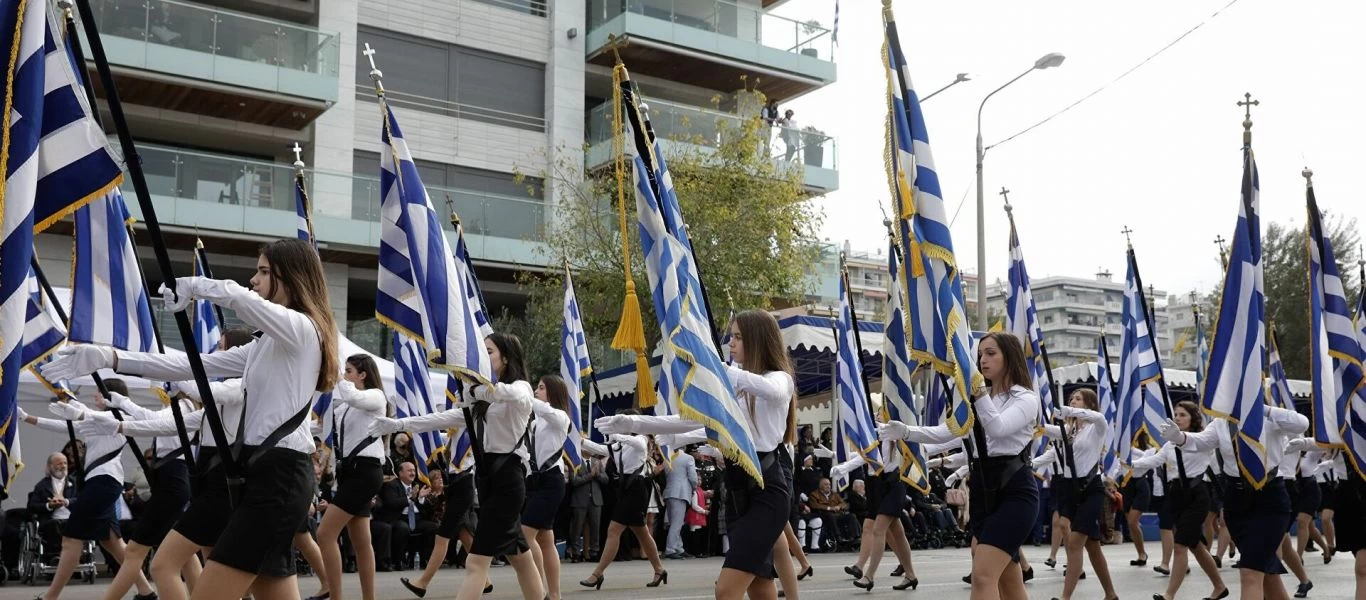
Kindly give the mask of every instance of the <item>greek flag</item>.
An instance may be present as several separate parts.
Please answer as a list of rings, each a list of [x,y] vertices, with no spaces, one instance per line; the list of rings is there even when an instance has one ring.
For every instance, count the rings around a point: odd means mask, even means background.
[[[889,271],[893,280],[887,306],[890,316],[884,328],[882,399],[882,409],[888,421],[898,421],[911,425],[918,425],[921,421],[915,408],[914,393],[912,385],[914,368],[909,355],[905,336],[904,315],[900,298],[900,289],[897,283],[898,261],[895,245],[889,248]],[[903,479],[918,490],[928,494],[929,485],[920,444],[902,441],[900,445],[903,461]],[[931,389],[938,388],[932,384]]]
[[[316,250],[317,242],[313,232],[310,205],[305,186],[304,176],[301,170],[295,177],[295,192],[297,223],[297,235],[298,239],[310,242]]]
[[[623,78],[621,85],[628,120],[632,125],[636,153],[633,172],[640,238],[656,313],[660,325],[663,352],[658,389],[667,413],[676,414],[704,425],[709,439],[730,460],[763,485],[751,432],[753,427],[747,410],[738,402],[714,339],[690,242],[668,170],[657,142],[650,135],[648,116],[641,111],[629,78]]]
[[[1245,147],[1240,209],[1236,228],[1233,236],[1211,351],[1205,369],[1201,398],[1202,410],[1215,417],[1229,421],[1237,425],[1236,454],[1242,476],[1257,490],[1267,482],[1264,418],[1266,394],[1264,378],[1266,363],[1265,333],[1266,329],[1261,237],[1259,215],[1259,180],[1254,158],[1250,148]]]
[[[45,299],[35,272],[30,265],[25,286],[28,291],[28,298],[26,311],[21,363],[24,368],[29,368],[42,361],[65,341],[66,334],[60,323],[47,311]]]
[[[1362,347],[1353,319],[1330,238],[1323,228],[1313,188],[1311,184],[1306,191],[1308,212],[1307,239],[1309,258],[1310,320],[1311,327],[1310,348],[1313,417],[1312,426],[1315,441],[1321,445],[1348,448],[1351,461],[1360,473],[1366,466],[1366,424],[1356,405],[1361,402],[1358,391],[1363,384]]]
[[[446,445],[440,452],[448,452],[448,458],[453,469],[458,472],[462,470],[461,466],[467,457],[473,454],[473,445],[467,429],[460,429],[458,435],[453,429],[446,432]],[[446,397],[448,410],[452,409],[453,405],[459,401],[463,384],[459,379],[452,376],[447,378]]]
[[[1118,429],[1120,409],[1114,394],[1114,383],[1111,377],[1108,352],[1105,337],[1103,333],[1098,340],[1097,369],[1096,377],[1097,383],[1097,393],[1100,410],[1112,428]],[[1102,463],[1102,473],[1109,473],[1113,467],[1116,460],[1122,453],[1127,459],[1127,449],[1128,443],[1122,436],[1112,435],[1109,439],[1110,448],[1104,453]]]
[[[74,342],[100,344],[135,352],[157,352],[150,307],[136,253],[125,225],[132,221],[121,195],[117,189],[100,199],[77,210],[74,217],[75,244],[69,324],[69,339]]]
[[[1003,329],[1016,337],[1022,344],[1033,387],[1039,397],[1039,418],[1042,423],[1053,423],[1054,401],[1048,366],[1044,358],[1044,343],[1031,287],[1011,209],[1007,206],[1007,213],[1010,224],[1010,263],[1008,271],[1009,286],[1006,295],[1006,321]],[[1035,456],[1043,454],[1048,447],[1049,439],[1040,429],[1039,442],[1035,448]],[[1059,456],[1063,455],[1060,448]]]
[[[586,394],[585,381],[593,372],[579,307],[577,302],[570,272],[566,264],[560,355],[560,375],[568,389],[568,413],[571,429],[565,443],[565,451],[574,467],[581,466],[583,462],[580,446],[582,435],[580,431],[581,424],[580,405]]]
[[[430,414],[436,411],[431,392],[431,383],[423,349],[417,341],[393,332],[394,364],[395,407],[398,418]],[[426,478],[431,460],[443,446],[444,442],[440,430],[412,435],[412,446],[419,473]]]
[[[61,28],[44,3],[31,0],[0,0],[0,37],[9,51],[6,55],[6,101],[0,119],[1,156],[4,160],[0,212],[0,277],[0,484],[8,486],[22,467],[15,419],[21,370],[25,367],[25,337],[32,294],[29,277],[35,234],[116,187],[122,176],[101,129],[94,123],[64,46],[60,44]]]
[[[856,342],[852,311],[848,297],[848,276],[846,271],[841,275],[838,314],[835,320],[836,346],[835,379],[834,397],[838,400],[838,420],[836,424],[852,449],[862,456],[871,472],[882,473],[883,460],[867,393],[863,380],[863,366]]]
[[[382,139],[384,150],[381,154],[381,236],[376,305],[376,316],[381,322],[418,341],[425,348],[427,364],[472,381],[489,383],[492,372],[476,314],[477,307],[470,303],[466,280],[473,275],[461,269],[420,178],[395,116],[386,101],[381,97],[380,105],[384,120]]]
[[[1129,464],[1130,448],[1144,435],[1157,444],[1158,427],[1167,417],[1162,399],[1162,374],[1157,349],[1148,329],[1147,306],[1136,280],[1138,274],[1135,254],[1130,247],[1127,256],[1128,267],[1122,311],[1121,355],[1117,402],[1121,409],[1119,437],[1129,443],[1121,448],[1121,458]]]
[[[889,92],[892,194],[897,218],[895,237],[903,258],[902,270],[897,279],[904,288],[903,302],[911,358],[948,378],[948,404],[947,427],[956,435],[965,435],[973,423],[970,392],[981,379],[975,371],[971,347],[971,330],[965,314],[961,274],[956,264],[950,230],[924,120],[891,14],[889,7],[883,11],[886,28],[887,72]]]
[[[1273,322],[1269,333],[1268,375],[1268,387],[1273,406],[1294,410],[1294,402],[1288,384],[1288,377],[1281,361],[1278,348],[1277,334]]]
[[[1200,323],[1199,313],[1195,313],[1195,334],[1198,358],[1198,362],[1195,375],[1198,389],[1203,389],[1203,382],[1208,370],[1208,365],[1210,358],[1210,349],[1203,328]]]
[[[221,324],[218,319],[215,306],[207,300],[195,300],[191,305],[191,321],[197,346],[201,354],[208,354],[217,350],[222,335]],[[209,277],[202,254],[203,245],[201,240],[196,239],[197,248],[193,263],[193,275],[203,277]]]

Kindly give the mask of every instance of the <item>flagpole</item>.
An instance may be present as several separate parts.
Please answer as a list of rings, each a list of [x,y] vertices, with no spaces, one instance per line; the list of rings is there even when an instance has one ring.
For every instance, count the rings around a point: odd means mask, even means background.
[[[211,279],[214,278],[207,254],[206,249],[201,239],[196,238],[196,244],[195,253],[199,261],[201,270],[204,277]],[[227,328],[227,323],[222,308],[216,304],[210,303],[213,308],[218,319],[219,327],[225,332]]]
[[[35,254],[31,259],[31,265],[37,279],[46,296],[48,297],[54,311],[62,322],[69,322],[67,312],[61,305]],[[130,436],[125,436],[128,446],[132,451],[138,464],[148,476],[152,476],[151,469],[137,442]],[[111,399],[109,390],[101,376],[96,372],[92,372],[90,375],[101,395],[107,400]],[[123,421],[123,414],[117,409],[109,405],[109,412],[119,421]],[[74,439],[75,435],[74,427],[68,419],[68,433]]]
[[[163,278],[165,287],[174,292],[176,283],[172,264],[150,196],[140,157],[132,138],[89,0],[76,0],[93,58],[103,86],[125,160]],[[243,480],[240,470],[228,447],[221,417],[206,375],[197,344],[185,344],[184,352],[195,380],[215,444],[219,453],[229,485],[229,502],[234,505],[238,490]],[[181,311],[173,313],[183,340],[194,340],[193,329],[185,312]]]
[[[1138,297],[1138,302],[1143,313],[1159,374],[1158,386],[1160,390],[1167,419],[1174,418],[1174,407],[1166,383],[1165,374],[1157,344],[1152,311],[1143,289],[1143,285],[1134,250],[1130,242],[1127,250],[1128,260],[1133,271]],[[1186,484],[1188,478],[1185,468],[1182,450],[1179,446],[1174,445],[1175,455],[1180,481],[1182,485]],[[1140,394],[1145,386],[1140,384]]]
[[[855,349],[860,367],[859,377],[863,385],[865,399],[870,419],[874,419],[875,412],[866,371],[863,367],[863,350],[860,333],[858,327],[859,322],[853,303],[849,302],[851,325],[855,341]],[[846,292],[846,303],[848,300],[849,281],[846,262],[842,252],[841,259],[841,270]],[[888,459],[883,457],[884,461]]]

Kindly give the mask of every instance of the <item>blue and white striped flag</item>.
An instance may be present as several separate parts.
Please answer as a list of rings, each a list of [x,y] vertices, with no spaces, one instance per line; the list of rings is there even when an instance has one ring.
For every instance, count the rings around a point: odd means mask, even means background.
[[[191,305],[191,321],[197,346],[201,354],[208,354],[217,350],[222,336],[222,324],[219,322],[215,306],[207,300],[194,300]],[[197,239],[196,245],[197,250],[193,262],[193,272],[194,276],[208,277],[208,271],[203,263],[202,252],[203,246],[202,241]]]
[[[1210,349],[1204,331],[1204,329],[1200,322],[1199,313],[1195,312],[1195,334],[1197,350],[1197,356],[1198,362],[1195,375],[1196,377],[1197,389],[1203,389],[1203,382],[1207,372],[1210,355]]]
[[[1261,236],[1259,212],[1259,179],[1251,148],[1245,147],[1240,209],[1230,251],[1211,349],[1201,392],[1201,405],[1205,413],[1235,423],[1237,432],[1235,451],[1242,477],[1256,489],[1261,489],[1267,481],[1265,411],[1266,328]],[[1201,328],[1197,319],[1197,336]]]
[[[1054,401],[1051,380],[1044,354],[1044,342],[1032,293],[1032,289],[1023,256],[1011,208],[1007,205],[1007,213],[1010,226],[1008,286],[1006,294],[1006,321],[1004,329],[1016,337],[1022,344],[1033,387],[1039,397],[1039,422],[1053,423]],[[1048,436],[1040,431],[1040,437],[1035,452],[1036,456],[1044,453],[1048,446]]]
[[[838,312],[835,321],[836,349],[834,398],[838,401],[839,418],[836,425],[842,432],[850,447],[863,457],[871,472],[881,473],[884,464],[876,429],[870,409],[867,391],[863,381],[863,364],[856,343],[852,311],[848,296],[848,274],[845,270],[841,275]]]
[[[1311,184],[1307,189],[1308,224],[1306,232],[1309,260],[1310,320],[1311,327],[1310,348],[1313,417],[1312,426],[1315,441],[1321,445],[1349,449],[1347,456],[1360,473],[1366,466],[1366,427],[1354,406],[1358,401],[1357,392],[1363,381],[1362,363],[1363,353],[1336,260],[1331,239],[1323,227],[1313,188]]]
[[[29,293],[28,297],[21,362],[24,368],[30,368],[44,359],[65,341],[66,333],[62,326],[47,310],[45,298],[36,274],[30,265],[26,285]]]
[[[741,468],[762,485],[762,475],[752,437],[753,426],[747,410],[738,402],[715,341],[685,223],[658,143],[647,134],[650,129],[648,118],[640,108],[629,78],[623,75],[621,86],[628,120],[632,125],[636,153],[633,172],[640,238],[656,313],[662,334],[662,358],[658,390],[666,414],[676,414],[704,425],[710,442],[719,448],[725,457]]]
[[[307,194],[304,177],[301,169],[295,174],[296,226],[298,239],[308,241],[317,250],[317,242],[313,230],[311,219],[311,207]],[[303,163],[295,163],[299,166]]]
[[[1288,384],[1289,380],[1280,358],[1276,331],[1273,322],[1270,328],[1269,339],[1268,368],[1268,386],[1272,404],[1277,407],[1294,410],[1294,403]]]
[[[381,96],[380,105],[383,118],[381,165],[381,238],[375,314],[380,321],[422,344],[426,352],[427,364],[474,382],[488,383],[493,375],[476,314],[477,307],[470,302],[466,280],[470,275],[459,267],[453,248],[447,239],[438,214],[433,208],[395,116],[387,102]]]
[[[157,352],[152,315],[136,252],[125,225],[132,220],[117,188],[104,197],[77,210],[74,217],[75,241],[69,322],[69,339],[74,342],[99,344],[134,352]]]
[[[947,377],[948,412],[945,424],[954,435],[965,435],[973,424],[971,391],[982,384],[971,352],[972,334],[966,317],[961,273],[956,263],[947,215],[923,117],[891,13],[889,7],[883,11],[886,29],[887,70],[891,132],[890,141],[892,194],[896,213],[895,237],[904,260],[898,280],[904,288],[903,308],[905,312],[912,359]]]
[[[432,397],[431,383],[422,346],[415,341],[395,331],[393,335],[394,361],[395,407],[398,419],[434,413],[437,404]],[[445,444],[441,430],[412,434],[412,447],[418,471],[425,478],[428,473],[431,460]]]
[[[4,113],[0,115],[0,156],[4,159],[0,211],[0,275],[0,484],[8,486],[21,468],[17,425],[15,421],[31,295],[29,276],[35,234],[116,187],[122,176],[104,135],[94,121],[61,40],[61,28],[44,3],[27,0],[0,0],[0,37],[7,52],[5,79],[8,83]]]
[[[1156,445],[1160,445],[1157,428],[1167,417],[1162,398],[1162,372],[1156,346],[1148,328],[1147,307],[1137,281],[1136,257],[1131,247],[1127,254],[1127,271],[1122,313],[1121,357],[1117,401],[1121,409],[1119,437],[1130,442],[1120,448],[1121,456],[1125,463],[1130,463],[1131,448],[1144,435]]]
[[[1120,409],[1114,393],[1115,386],[1111,375],[1106,337],[1102,334],[1098,340],[1097,369],[1096,375],[1098,403],[1102,414],[1113,430],[1118,430],[1120,421],[1119,416]],[[1102,473],[1110,473],[1117,458],[1124,452],[1127,458],[1125,447],[1129,445],[1129,441],[1119,435],[1110,435],[1109,440],[1110,446],[1104,454],[1102,464]]]
[[[904,315],[900,298],[900,288],[897,283],[898,263],[896,247],[892,245],[889,249],[889,271],[892,283],[887,305],[889,317],[884,328],[882,401],[882,409],[889,422],[893,420],[912,425],[919,425],[921,420],[915,406],[913,386],[914,367],[910,358],[905,336]],[[902,441],[899,445],[902,452],[903,464],[903,478],[908,484],[925,493],[929,492],[929,482],[924,466],[923,453],[918,443]],[[930,379],[938,379],[933,374]]]
[[[565,443],[565,448],[568,458],[575,467],[580,467],[583,463],[580,445],[582,439],[580,405],[586,394],[586,380],[593,372],[580,312],[573,285],[571,274],[566,264],[560,355],[560,375],[568,389],[568,415],[570,419],[570,431]]]

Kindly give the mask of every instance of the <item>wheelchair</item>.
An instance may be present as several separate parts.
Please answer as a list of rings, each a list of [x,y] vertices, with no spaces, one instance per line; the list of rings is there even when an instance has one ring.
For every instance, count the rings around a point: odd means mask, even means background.
[[[38,519],[32,515],[25,513],[23,522],[19,525],[20,539],[20,547],[16,572],[9,574],[10,578],[27,585],[35,585],[43,583],[57,571],[57,563],[60,553],[60,547],[50,549],[41,535]],[[94,560],[96,553],[95,541],[86,541],[82,550],[79,563],[72,576],[92,585],[95,581],[97,570]]]

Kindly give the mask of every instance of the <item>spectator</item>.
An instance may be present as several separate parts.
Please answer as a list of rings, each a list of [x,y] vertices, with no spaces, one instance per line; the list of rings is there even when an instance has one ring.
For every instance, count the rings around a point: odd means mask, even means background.
[[[771,156],[771,145],[773,138],[773,130],[780,118],[779,110],[777,100],[770,98],[765,105],[761,108],[760,116],[764,124],[764,138],[760,145],[761,149],[760,153],[764,156]]]
[[[61,546],[61,530],[70,513],[68,507],[77,494],[77,486],[74,477],[69,476],[67,456],[62,453],[54,453],[48,457],[46,468],[46,476],[37,483],[28,498],[28,510],[39,519],[39,528],[45,547],[49,554],[44,559],[56,556]]]
[[[411,438],[407,432],[400,432],[393,435],[391,445],[389,456],[392,465],[401,465],[404,461],[416,465],[416,463],[411,443]]]
[[[810,497],[811,508],[818,514],[821,520],[831,531],[822,531],[821,535],[833,534],[835,542],[842,542],[858,539],[859,523],[849,511],[849,504],[834,491],[829,478],[821,478],[818,489]],[[812,545],[819,547],[818,542]]]
[[[795,477],[795,487],[799,498],[804,499],[817,489],[822,476],[821,472],[816,469],[814,463],[814,454],[807,454],[803,455],[801,465]]]
[[[413,462],[403,462],[398,465],[396,479],[385,483],[382,487],[379,496],[374,503],[373,518],[371,522],[372,540],[380,572],[401,571],[407,567],[409,537],[415,533],[419,535],[419,552],[425,558],[429,556],[437,524],[420,519],[420,506],[426,503],[430,489],[415,484],[416,471]]]
[[[784,162],[793,160],[800,145],[800,133],[798,130],[798,123],[794,116],[794,112],[791,108],[784,112],[784,118],[779,121],[779,126],[783,128],[780,135],[785,145],[785,153],[783,157]]]
[[[681,452],[672,460],[672,467],[667,476],[664,496],[667,507],[668,532],[666,542],[664,559],[688,558],[692,557],[685,552],[681,535],[690,501],[694,500],[698,483],[696,461],[692,453],[693,448],[689,448],[687,452]]]
[[[860,522],[866,519],[868,512],[867,504],[866,487],[864,480],[860,479],[854,479],[851,484],[850,491],[848,495],[849,513],[853,516]]]
[[[604,495],[603,489],[609,482],[604,466],[604,458],[595,456],[589,458],[589,464],[572,474],[571,481],[570,503],[572,514],[567,551],[571,557],[571,562],[596,561],[599,557],[599,538],[600,524]]]
[[[78,486],[82,483],[85,475],[80,466],[84,464],[86,449],[84,440],[75,439],[67,442],[63,447],[61,453],[65,456],[67,465],[76,467],[69,471]]]

